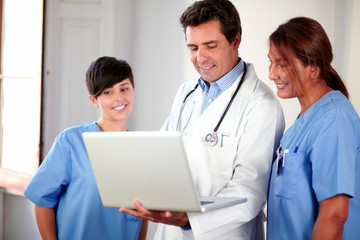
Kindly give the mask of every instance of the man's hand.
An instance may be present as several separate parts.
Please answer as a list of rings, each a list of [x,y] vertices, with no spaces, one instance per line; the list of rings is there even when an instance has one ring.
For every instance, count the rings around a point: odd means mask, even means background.
[[[162,223],[182,227],[188,224],[189,222],[186,212],[159,211],[153,211],[149,210],[142,205],[139,201],[135,200],[133,201],[135,208],[136,209],[120,208],[119,211],[120,211],[145,220],[149,220],[153,222]]]

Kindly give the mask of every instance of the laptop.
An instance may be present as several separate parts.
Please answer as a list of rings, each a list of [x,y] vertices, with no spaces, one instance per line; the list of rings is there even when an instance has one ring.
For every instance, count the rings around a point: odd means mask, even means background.
[[[83,133],[83,138],[90,161],[101,198],[102,202],[105,207],[117,208],[121,207],[134,208],[133,200],[138,200],[149,210],[189,212],[203,212],[223,207],[244,203],[248,199],[241,197],[219,197],[215,196],[203,197],[199,197],[193,181],[181,135],[180,132],[158,131],[133,131],[129,132],[87,132]]]

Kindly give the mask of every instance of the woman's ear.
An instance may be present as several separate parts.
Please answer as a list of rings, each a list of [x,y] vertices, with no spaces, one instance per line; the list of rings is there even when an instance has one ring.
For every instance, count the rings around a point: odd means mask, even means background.
[[[320,74],[320,68],[316,66],[313,66],[312,64],[311,69],[311,76],[314,80],[315,79],[319,78]]]
[[[98,107],[97,101],[95,97],[93,95],[89,95],[89,99],[93,104],[95,107]]]

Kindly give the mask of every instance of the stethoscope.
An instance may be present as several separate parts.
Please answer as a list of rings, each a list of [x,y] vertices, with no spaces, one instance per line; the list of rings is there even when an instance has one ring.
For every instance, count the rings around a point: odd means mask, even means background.
[[[229,102],[220,119],[217,124],[212,133],[209,133],[205,136],[204,141],[210,146],[214,146],[217,144],[218,140],[217,132],[230,107],[242,84],[244,79],[247,72],[247,67],[245,61],[244,63],[244,69],[243,74],[237,87]],[[186,104],[186,101],[191,94],[196,90],[199,85],[198,82],[195,87],[189,92],[188,92],[183,101],[180,109],[179,118],[177,124],[177,130],[180,131],[180,121],[182,114],[184,108]],[[186,128],[188,123],[187,123],[185,127],[183,128]]]

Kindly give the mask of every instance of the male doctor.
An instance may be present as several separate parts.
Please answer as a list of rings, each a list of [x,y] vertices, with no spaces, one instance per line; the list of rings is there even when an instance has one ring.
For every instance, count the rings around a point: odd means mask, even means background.
[[[150,211],[135,201],[135,210],[121,208],[120,211],[148,220],[160,223],[154,239],[264,239],[262,209],[266,201],[270,169],[274,156],[284,129],[284,121],[281,106],[272,92],[256,75],[253,64],[245,63],[238,55],[238,48],[241,41],[241,27],[239,14],[233,4],[227,0],[204,0],[193,3],[182,15],[180,20],[183,27],[191,61],[201,77],[196,80],[184,83],[178,91],[169,116],[162,130],[182,132],[191,168],[199,195],[204,196],[215,195],[231,197],[247,197],[246,203],[204,213],[187,213]]]

